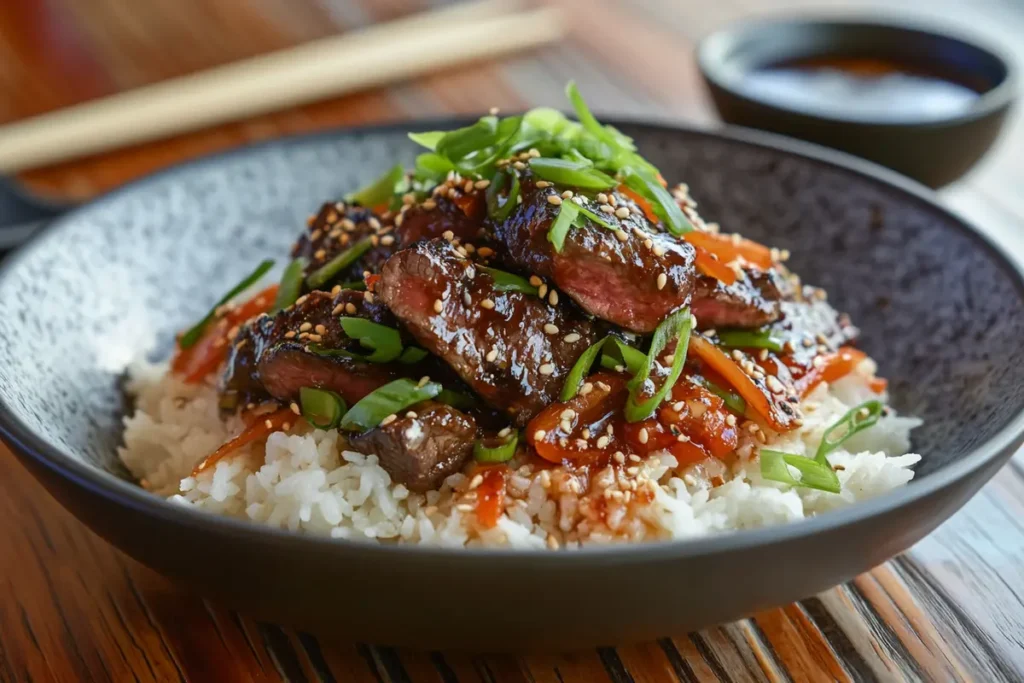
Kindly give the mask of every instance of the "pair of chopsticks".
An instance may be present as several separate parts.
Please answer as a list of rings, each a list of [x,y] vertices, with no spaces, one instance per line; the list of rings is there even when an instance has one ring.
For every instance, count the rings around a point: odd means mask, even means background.
[[[0,173],[11,173],[274,111],[388,83],[462,63],[536,46],[557,39],[563,31],[555,7],[510,12],[510,2],[486,0],[427,12],[158,83],[0,127]]]

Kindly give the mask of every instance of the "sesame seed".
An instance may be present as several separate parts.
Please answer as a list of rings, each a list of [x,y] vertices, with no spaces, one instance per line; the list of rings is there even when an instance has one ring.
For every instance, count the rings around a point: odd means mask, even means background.
[[[394,236],[390,235],[386,235],[380,239],[380,243],[385,246],[389,246],[393,244],[395,240]],[[396,222],[397,225],[397,219]]]
[[[539,429],[534,432],[533,436],[535,441],[542,441],[548,433],[544,430]]]
[[[300,306],[305,303],[305,302],[308,298],[308,295],[304,295],[300,297],[295,301],[295,305]]]
[[[294,338],[296,335],[295,331],[289,331],[284,334],[285,338],[290,339]]]
[[[551,290],[548,297],[549,303],[553,306],[557,305],[558,301],[558,296],[556,290]]]
[[[450,242],[454,239],[454,235],[453,231],[449,230],[447,230],[442,233],[442,237],[446,240]]]
[[[483,476],[478,473],[470,480],[468,488],[471,490],[475,489],[480,486],[483,482]]]
[[[317,324],[314,329],[317,334],[322,335],[326,334],[327,332],[326,327],[322,324]]]
[[[548,534],[546,541],[547,546],[552,550],[556,550],[560,548],[560,545],[556,537],[552,534]]]
[[[386,426],[397,420],[397,415],[393,414],[390,414],[383,419],[380,423],[380,426]]]
[[[624,242],[628,241],[628,234],[620,229],[615,231],[615,236],[620,242]]]
[[[667,282],[667,275],[664,273],[660,273],[657,278],[656,284],[658,289],[661,290],[666,286]]]
[[[264,423],[265,427],[268,429],[273,429],[273,424],[271,420],[270,419],[266,419]]]
[[[342,290],[341,285],[336,285],[332,288],[330,293],[332,297],[336,297],[340,294]]]
[[[603,193],[599,193],[596,198],[599,204],[607,204],[609,200],[607,194]]]
[[[610,440],[608,436],[604,435],[598,438],[596,444],[598,449],[602,449],[606,448]]]
[[[308,340],[313,342],[318,343],[323,341],[323,337],[319,334],[310,333],[306,336],[308,336]]]
[[[600,211],[607,214],[613,214],[615,210],[613,207],[607,204],[602,204],[599,208]]]
[[[292,402],[289,407],[291,411],[297,415],[301,415],[301,410],[298,404],[294,402]]]
[[[496,348],[492,348],[486,355],[485,357],[488,362],[493,362],[497,358],[498,352]]]
[[[643,243],[645,248],[650,249],[654,248],[653,247],[653,241],[650,239],[645,239]]]
[[[549,187],[553,184],[549,182],[542,180],[538,180],[535,184],[536,188],[543,189]]]
[[[664,255],[666,252],[664,248],[659,245],[654,247],[653,252],[656,256],[660,257]]]
[[[441,313],[443,309],[443,303],[440,298],[435,300],[433,304],[433,308],[436,313]]]
[[[562,198],[556,195],[547,195],[547,203],[558,206],[562,204]]]
[[[559,330],[557,326],[550,323],[546,323],[543,328],[545,333],[552,335],[558,334]]]
[[[300,329],[300,332],[305,332],[310,330],[313,329],[313,325],[309,322],[305,322],[300,325],[299,331]]]
[[[414,411],[408,411],[405,416],[405,417],[410,419],[414,419],[418,418],[418,414]]]
[[[591,432],[588,428],[584,428],[581,434],[584,440],[589,440],[592,436]]]
[[[615,216],[621,219],[627,218],[630,214],[629,210],[625,207],[620,207],[615,210]]]
[[[541,283],[543,284],[538,285],[538,295],[540,298],[544,298],[548,291],[548,285]]]
[[[363,296],[364,300],[368,303],[374,303],[374,298],[373,293],[369,291],[365,291]]]
[[[639,456],[635,454],[630,454],[628,459],[632,462],[641,462],[642,458]]]
[[[569,333],[562,339],[568,343],[574,343],[580,340],[581,336],[577,333]]]
[[[601,381],[597,381],[596,386],[597,388],[604,392],[609,392],[610,390],[610,386],[605,383]]]
[[[735,427],[737,422],[736,419],[735,415],[729,414],[726,418],[726,424],[731,427]]]
[[[485,246],[486,247],[481,247],[476,250],[480,257],[486,258],[494,254],[494,250],[490,248]]]
[[[621,464],[625,463],[626,458],[624,454],[620,451],[616,451],[613,455],[613,459],[617,462]]]
[[[521,161],[517,161],[512,164],[515,169],[520,170],[524,170],[526,169],[526,165],[522,162]]]
[[[665,364],[670,365],[674,362],[675,356],[674,354],[669,354],[663,358]]]
[[[672,408],[676,413],[682,412],[682,411],[685,406],[685,402],[681,401],[679,401],[674,404],[673,404]]]
[[[421,205],[423,209],[427,210],[431,210],[435,209],[437,205],[435,200],[431,199],[427,199]]]
[[[553,364],[548,363],[540,365],[539,370],[540,374],[543,375],[548,376],[553,374],[555,369]]]
[[[428,376],[422,376],[418,382],[418,388],[422,388],[423,387],[430,381],[430,377]]]
[[[646,428],[641,428],[638,435],[638,439],[642,445],[648,443],[649,437],[648,432]]]
[[[561,198],[564,199],[569,199],[573,197],[574,193],[570,190],[566,190],[561,193]]]
[[[562,431],[568,434],[572,432],[572,426],[570,422],[564,420],[560,422],[560,427]]]
[[[580,389],[579,393],[582,395],[586,395],[593,391],[593,384],[589,382],[585,382],[583,386]]]
[[[529,279],[530,284],[535,287],[539,287],[544,283],[539,277],[535,275],[531,275]]]
[[[351,315],[357,313],[357,308],[353,303],[349,302],[350,303],[346,303],[344,308],[345,312]]]
[[[495,305],[494,301],[489,298],[485,298],[480,302],[480,306],[488,310],[493,309]]]
[[[473,185],[476,189],[481,189],[479,190],[486,189],[490,184],[490,180],[484,179],[475,182]]]
[[[465,185],[464,183],[463,189],[465,193],[469,193],[473,191],[474,187],[474,182],[471,180],[466,180]]]

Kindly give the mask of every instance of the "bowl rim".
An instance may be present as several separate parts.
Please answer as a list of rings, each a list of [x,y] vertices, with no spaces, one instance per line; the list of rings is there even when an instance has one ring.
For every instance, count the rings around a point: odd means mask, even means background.
[[[728,93],[745,104],[778,114],[803,117],[807,120],[868,129],[893,131],[946,129],[964,125],[993,115],[1009,107],[1016,99],[1018,76],[1014,62],[1003,48],[982,37],[960,27],[954,28],[935,20],[918,17],[904,18],[890,15],[838,14],[819,14],[804,16],[769,16],[730,23],[702,37],[695,48],[696,61],[701,74],[708,83]],[[770,32],[784,26],[806,27],[881,28],[951,40],[988,55],[1001,64],[1006,76],[994,87],[982,93],[969,108],[961,113],[939,117],[903,120],[890,120],[860,116],[815,112],[757,98],[738,88],[726,74],[726,61],[721,55],[734,38],[758,32]]]
[[[47,442],[20,420],[0,392],[0,435],[19,457],[28,458],[74,486],[116,505],[183,527],[230,535],[245,541],[268,542],[324,552],[355,553],[370,557],[447,561],[456,557],[475,563],[514,561],[572,563],[599,561],[619,564],[696,557],[748,550],[831,532],[909,505],[958,482],[1019,445],[1024,438],[1024,410],[1015,416],[997,433],[957,461],[907,485],[878,496],[812,517],[774,526],[712,534],[695,538],[590,546],[567,552],[517,548],[453,548],[347,539],[289,531],[238,518],[222,516],[173,503],[103,469],[91,466]],[[1019,295],[1024,299],[1024,262],[1018,262],[1004,248],[953,211],[938,203],[934,194],[922,184],[872,162],[814,144],[766,132],[734,126],[713,130],[657,118],[641,120],[608,118],[603,120],[618,127],[644,128],[654,133],[709,137],[802,158],[858,176],[869,183],[900,191],[910,199],[946,215],[961,232],[991,254],[1014,281]],[[48,224],[27,244],[0,264],[0,292],[27,255],[56,239],[64,226],[74,223],[78,214],[145,190],[146,186],[192,172],[197,168],[286,146],[335,141],[340,139],[466,125],[477,117],[441,117],[376,125],[348,127],[282,137],[240,147],[177,164],[139,178],[78,207]]]

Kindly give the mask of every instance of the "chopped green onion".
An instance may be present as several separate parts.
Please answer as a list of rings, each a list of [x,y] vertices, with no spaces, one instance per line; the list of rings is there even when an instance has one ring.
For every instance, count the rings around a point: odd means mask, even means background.
[[[405,172],[402,164],[396,164],[375,181],[355,192],[346,195],[346,201],[355,202],[364,207],[371,208],[387,202],[395,192],[396,185],[403,179]]]
[[[374,352],[364,358],[367,362],[384,363],[397,359],[402,353],[402,344],[398,330],[359,317],[341,317],[340,322],[345,334],[359,341],[360,345]]]
[[[884,411],[884,404],[877,400],[869,400],[853,408],[825,431],[821,442],[815,456],[816,461],[827,463],[826,456],[855,434],[876,424]]]
[[[355,281],[349,281],[341,284],[342,289],[347,289],[359,291],[365,291],[366,285],[364,280],[357,280]]]
[[[299,394],[300,404],[302,416],[313,426],[319,429],[326,430],[332,429],[337,426],[346,411],[346,405],[341,396],[334,392],[310,387],[301,387]]]
[[[426,148],[432,151],[436,150],[437,145],[446,134],[444,131],[433,131],[429,132],[422,132],[418,133],[412,132],[408,133],[409,139]]]
[[[766,327],[757,330],[733,329],[719,330],[717,334],[717,345],[729,348],[763,348],[775,352],[781,352],[783,348],[783,342],[776,338],[771,336],[771,328]]]
[[[746,410],[746,403],[744,399],[736,393],[728,390],[708,380],[704,376],[696,375],[692,377],[694,381],[722,399],[727,407],[735,413],[740,415],[744,415]]]
[[[486,116],[469,126],[448,132],[436,142],[435,151],[454,162],[462,159],[476,151],[491,146],[496,142],[498,134],[498,119],[494,116]]]
[[[519,292],[532,295],[537,295],[539,290],[528,282],[528,280],[520,276],[500,270],[483,266],[475,266],[492,277],[495,291],[510,292]]]
[[[636,422],[647,418],[655,411],[669,393],[683,371],[692,321],[691,310],[687,307],[666,318],[656,329],[645,362],[639,371],[627,385],[631,391],[625,407],[625,417],[628,422]],[[674,356],[670,371],[660,388],[650,397],[640,402],[638,398],[646,383],[655,359],[673,338],[677,340]]]
[[[581,205],[576,205],[579,213],[597,224],[608,229],[615,230],[617,227],[608,222],[605,218]],[[577,226],[581,220],[577,219]]]
[[[588,348],[582,353],[573,366],[567,376],[559,399],[563,402],[569,401],[576,396],[585,376],[588,374],[598,355],[612,337],[605,337]]]
[[[772,450],[762,449],[759,456],[762,478],[795,486],[817,489],[833,493],[840,493],[841,486],[837,476],[829,465],[807,457]],[[796,479],[789,471],[787,465],[794,467],[801,473],[800,479]]]
[[[441,182],[450,171],[454,170],[454,166],[447,158],[435,153],[424,153],[417,156],[415,163],[415,168],[414,175],[417,180],[437,183]]]
[[[476,406],[477,402],[475,398],[468,394],[447,389],[442,389],[440,393],[436,396],[436,400],[440,402],[461,410],[467,410]]]
[[[398,358],[399,362],[406,364],[414,364],[419,362],[429,355],[427,351],[418,347],[406,347]]]
[[[654,177],[632,168],[625,168],[621,170],[625,185],[649,201],[654,212],[665,224],[671,234],[680,235],[692,231],[693,227],[685,216],[673,197]]]
[[[372,239],[368,236],[358,241],[348,249],[338,254],[309,275],[306,279],[306,286],[311,290],[319,289],[330,282],[342,271],[356,261],[372,248]]]
[[[554,246],[556,252],[561,252],[564,247],[564,243],[568,233],[579,214],[579,206],[572,202],[563,202],[559,207],[558,213],[549,230],[547,238]]]
[[[618,339],[612,338],[612,350],[606,350],[602,357],[601,361],[602,367],[614,370],[623,367],[630,373],[634,375],[640,371],[646,361],[647,355],[641,351],[625,344]]]
[[[506,220],[516,205],[520,190],[520,183],[518,175],[509,169],[496,172],[485,194],[489,217],[493,220],[499,222]],[[504,189],[509,186],[507,196],[503,203],[500,202],[500,194]],[[508,181],[511,176],[511,185]]]
[[[377,427],[387,417],[417,403],[433,398],[441,392],[442,388],[438,382],[428,382],[421,386],[415,381],[403,377],[380,387],[364,397],[349,409],[340,422],[340,429],[352,431],[364,431]]]
[[[618,184],[615,179],[594,168],[592,163],[586,164],[581,162],[562,159],[540,157],[530,159],[529,164],[534,173],[541,178],[558,184],[572,186],[584,189],[602,190],[614,187]]]
[[[515,454],[518,442],[518,431],[513,431],[502,444],[492,447],[485,446],[482,440],[477,439],[474,444],[473,453],[474,459],[480,462],[505,462],[511,459]]]
[[[617,150],[634,151],[635,147],[631,139],[612,127],[603,125],[596,119],[583,99],[575,83],[571,80],[566,87],[566,95],[573,107],[577,117],[584,129],[606,144]]]
[[[301,294],[304,278],[303,272],[306,264],[305,259],[299,258],[292,261],[286,268],[282,276],[275,301],[270,313],[274,314],[294,304]]]
[[[458,170],[464,175],[474,175],[478,176],[489,175],[498,160],[506,156],[508,150],[519,132],[522,122],[521,115],[499,119],[493,141],[490,145],[474,152],[467,157],[458,162]]]
[[[273,267],[275,261],[265,260],[252,272],[236,285],[216,303],[206,316],[181,336],[179,340],[179,348],[186,349],[197,343],[202,336],[206,328],[214,318],[218,309],[254,284]]]

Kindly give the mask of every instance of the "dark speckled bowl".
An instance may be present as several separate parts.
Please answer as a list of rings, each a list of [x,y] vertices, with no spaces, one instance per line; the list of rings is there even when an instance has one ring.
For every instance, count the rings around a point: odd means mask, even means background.
[[[863,345],[890,379],[896,407],[927,421],[915,434],[915,448],[925,455],[914,482],[897,492],[798,524],[689,541],[565,552],[465,551],[373,545],[297,535],[176,507],[135,486],[115,460],[124,405],[117,372],[131,353],[155,339],[155,354],[169,351],[174,331],[189,323],[262,257],[283,257],[305,216],[327,197],[334,197],[415,152],[402,127],[388,127],[294,139],[246,149],[171,170],[126,187],[64,217],[2,268],[0,288],[0,431],[24,463],[71,512],[116,546],[165,575],[258,616],[374,642],[485,649],[560,648],[641,640],[702,627],[814,594],[868,569],[911,546],[958,509],[1017,448],[1024,428],[1024,286],[1020,272],[976,231],[938,206],[924,189],[880,168],[805,145],[752,133],[716,133],[623,124],[665,176],[688,181],[704,215],[752,237],[793,251],[793,266],[807,281],[825,286],[864,331]]]

